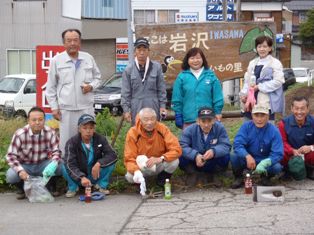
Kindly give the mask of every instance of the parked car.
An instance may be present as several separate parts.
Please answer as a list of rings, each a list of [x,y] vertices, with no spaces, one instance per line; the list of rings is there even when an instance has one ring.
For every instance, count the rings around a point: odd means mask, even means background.
[[[120,115],[124,112],[121,106],[121,97],[122,77],[122,73],[114,73],[104,84],[94,91],[94,105],[95,111],[96,113],[100,112],[106,107],[108,107],[112,114],[115,115]],[[172,87],[169,85],[167,85],[167,105],[166,105],[169,110],[170,106],[170,105],[172,93]]]
[[[296,83],[296,79],[295,75],[293,71],[293,69],[289,68],[284,68],[283,70],[284,74],[285,82],[283,85],[283,89],[286,90],[287,90],[288,86],[292,85]]]
[[[300,83],[307,82],[310,84],[312,83],[312,80],[313,78],[309,68],[305,68],[300,67],[296,68],[292,68],[296,77],[296,82]]]
[[[8,75],[4,77],[4,78],[0,80],[0,112],[6,117],[22,117],[26,119],[28,111],[36,104],[36,74],[16,74],[14,75]]]

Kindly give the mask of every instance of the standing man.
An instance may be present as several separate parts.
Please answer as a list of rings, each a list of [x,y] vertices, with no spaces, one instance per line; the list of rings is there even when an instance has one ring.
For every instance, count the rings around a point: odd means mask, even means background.
[[[166,109],[165,109],[167,100],[166,93],[166,86],[161,66],[158,62],[149,60],[149,43],[147,39],[143,38],[139,38],[134,42],[135,52],[135,58],[134,63],[128,65],[123,74],[121,98],[121,103],[124,113],[124,118],[133,125],[135,124],[135,119],[136,115],[142,108],[147,107],[154,109],[157,115],[157,119],[160,120],[160,114],[166,115]]]
[[[54,175],[61,176],[61,165],[59,163],[61,153],[58,147],[59,142],[57,135],[54,130],[47,126],[45,126],[45,113],[40,107],[32,107],[27,116],[28,125],[16,131],[13,137],[6,156],[7,161],[10,167],[6,174],[6,181],[10,184],[16,184],[19,190],[17,194],[17,199],[21,199],[25,198],[24,188],[23,190],[24,181],[28,179],[29,176],[42,176],[49,178]]]
[[[62,34],[65,51],[57,55],[51,60],[46,90],[46,96],[54,118],[60,121],[60,148],[64,155],[65,142],[71,137],[77,133],[77,121],[82,114],[87,114],[94,115],[94,100],[92,91],[100,85],[101,75],[93,57],[88,53],[79,51],[81,44],[81,32],[76,29],[67,29]]]
[[[294,97],[292,101],[291,108],[292,114],[280,121],[278,126],[283,140],[284,146],[284,157],[281,163],[286,167],[288,166],[288,162],[294,157],[304,157],[304,160],[307,172],[307,177],[314,180],[314,117],[309,114],[309,100],[303,96],[298,97]],[[292,173],[292,175],[296,180],[297,176]]]
[[[211,178],[217,165],[222,169],[226,169],[229,163],[231,146],[227,133],[223,125],[219,122],[215,122],[215,114],[212,108],[206,107],[202,107],[198,112],[197,122],[189,126],[183,130],[180,140],[180,144],[182,148],[182,155],[179,159],[180,162],[179,167],[187,173],[187,184],[190,186],[194,186],[198,179],[197,178],[202,172],[206,174],[201,176],[203,177]]]
[[[283,157],[283,143],[279,131],[276,126],[275,126],[269,122],[269,109],[267,106],[255,105],[252,111],[252,120],[243,123],[235,137],[234,142],[234,154],[230,159],[235,180],[231,188],[235,189],[241,187],[244,183],[242,176],[244,169],[246,169],[262,176],[262,183],[265,187],[271,185],[271,177],[281,174],[282,166],[280,163]]]

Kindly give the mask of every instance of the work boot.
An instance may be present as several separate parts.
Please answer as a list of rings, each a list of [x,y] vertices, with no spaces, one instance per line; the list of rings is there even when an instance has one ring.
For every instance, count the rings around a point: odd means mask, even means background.
[[[17,200],[21,200],[26,198],[24,190],[24,181],[20,181],[20,182],[16,184],[17,190],[16,195],[17,193],[16,198]]]
[[[310,180],[314,180],[314,165],[306,164],[307,178],[312,179]]]
[[[233,170],[233,172],[235,179],[232,184],[231,187],[232,189],[236,189],[241,188],[244,184],[244,180],[242,175],[242,171],[240,170]]]
[[[165,187],[164,186],[166,179],[170,179],[172,175],[172,174],[169,173],[165,171],[160,172],[157,176],[157,180],[156,184],[161,187]]]
[[[271,177],[269,176],[262,175],[261,178],[261,185],[264,186],[273,186],[273,183],[271,181]]]

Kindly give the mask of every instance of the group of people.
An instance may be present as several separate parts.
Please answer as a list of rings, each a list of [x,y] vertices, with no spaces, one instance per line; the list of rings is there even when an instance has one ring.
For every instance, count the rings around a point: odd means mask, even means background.
[[[226,130],[221,122],[224,102],[220,81],[209,67],[204,54],[200,48],[191,48],[183,59],[182,69],[173,86],[172,107],[175,112],[175,125],[183,130],[179,139],[160,121],[161,115],[167,115],[166,104],[166,85],[160,64],[149,59],[149,41],[144,38],[138,38],[135,42],[135,58],[134,63],[129,64],[123,73],[121,102],[124,112],[124,118],[133,124],[126,136],[124,152],[124,162],[126,170],[125,179],[131,183],[141,183],[149,176],[157,175],[156,183],[161,186],[170,178],[178,166],[186,173],[188,185],[195,185],[199,177],[203,178],[210,177],[218,170],[227,170],[230,161],[235,178],[232,188],[240,188],[243,183],[242,175],[245,170],[261,175],[265,185],[270,183],[270,178],[281,173],[283,168],[300,180],[300,172],[290,162],[302,159],[308,178],[314,179],[314,119],[309,113],[309,102],[306,97],[295,97],[291,105],[291,110],[293,114],[281,120],[278,128],[268,120],[274,120],[274,113],[283,111],[284,105],[282,86],[284,80],[281,63],[271,55],[272,47],[272,38],[265,36],[260,36],[255,40],[258,57],[250,62],[245,78],[245,83],[240,93],[245,121],[236,135],[234,141],[233,150]],[[55,176],[63,176],[69,185],[65,197],[74,197],[80,186],[91,186],[105,194],[109,194],[108,185],[117,160],[117,155],[105,138],[95,132],[96,125],[93,106],[93,90],[97,88],[101,81],[101,75],[93,57],[87,53],[80,51],[81,33],[76,29],[67,29],[62,34],[65,51],[57,55],[51,60],[46,91],[47,99],[51,107],[54,118],[60,121],[60,141],[55,131],[45,125],[45,113],[41,108],[35,107],[30,110],[27,118],[28,124],[15,132],[6,157],[10,167],[7,173],[7,183],[16,184],[19,190],[17,198],[24,198],[23,182],[31,176],[45,176],[52,185]]]

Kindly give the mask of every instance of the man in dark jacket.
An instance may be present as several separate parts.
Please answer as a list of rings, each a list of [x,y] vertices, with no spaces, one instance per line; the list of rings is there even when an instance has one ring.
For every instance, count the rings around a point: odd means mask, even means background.
[[[109,194],[108,186],[110,177],[115,166],[117,159],[116,153],[114,151],[107,142],[106,138],[96,133],[95,132],[95,120],[93,116],[84,113],[78,120],[78,127],[79,133],[68,140],[66,144],[65,153],[65,160],[63,170],[63,174],[68,183],[68,190],[65,196],[69,198],[75,196],[79,185],[85,187],[90,186],[93,184],[96,189],[105,194]]]
[[[182,157],[179,158],[180,162],[179,167],[187,173],[187,184],[191,186],[196,183],[198,175],[199,176],[203,177],[206,176],[200,173],[203,172],[211,178],[217,165],[222,169],[226,169],[228,165],[230,157],[229,152],[230,154],[231,145],[226,131],[223,125],[219,122],[215,122],[215,113],[211,108],[206,107],[199,109],[197,123],[191,125],[184,129],[180,140],[180,144],[183,152]]]

